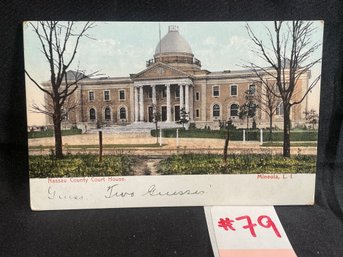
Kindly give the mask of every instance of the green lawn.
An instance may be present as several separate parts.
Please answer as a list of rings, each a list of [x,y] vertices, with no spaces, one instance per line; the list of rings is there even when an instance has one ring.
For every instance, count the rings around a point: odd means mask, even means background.
[[[316,163],[316,157],[300,155],[289,158],[285,158],[279,155],[257,154],[229,155],[227,164],[224,163],[221,155],[197,154],[182,154],[180,155],[173,155],[159,162],[157,172],[163,175],[207,174],[252,174],[267,173],[271,174],[278,173],[315,173]],[[140,158],[123,154],[103,156],[102,162],[99,162],[97,155],[91,154],[78,154],[74,155],[68,154],[61,160],[56,160],[53,155],[48,156],[44,155],[38,156],[29,156],[29,165],[30,177],[35,178],[58,177],[77,177],[100,176],[125,176],[134,174],[134,166]]]
[[[315,173],[316,161],[316,156],[297,156],[290,158],[285,158],[280,155],[254,154],[240,155],[229,155],[227,164],[224,163],[221,155],[216,155],[186,154],[184,155],[175,155],[170,157],[165,160],[161,161],[158,168],[158,172],[165,175],[198,174],[248,174],[271,173]]]

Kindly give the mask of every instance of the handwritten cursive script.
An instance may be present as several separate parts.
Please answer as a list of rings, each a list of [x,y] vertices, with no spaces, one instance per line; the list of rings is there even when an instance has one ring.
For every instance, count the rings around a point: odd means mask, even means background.
[[[84,200],[84,196],[82,195],[75,194],[71,194],[59,193],[50,186],[48,189],[48,199],[53,200]]]
[[[171,191],[162,191],[157,189],[156,186],[157,185],[151,185],[147,191],[147,192],[144,193],[143,196],[174,196],[193,195],[201,195],[205,194],[205,191],[201,190],[192,190],[188,189]]]
[[[163,191],[158,189],[156,185],[152,184],[142,195],[142,196],[149,197],[149,196],[154,197],[167,197],[180,196],[195,195],[199,196],[205,194],[205,191],[197,189],[195,190],[188,189]],[[106,193],[104,197],[108,199],[113,198],[125,198],[127,197],[132,198],[136,196],[136,192],[132,191],[128,191],[122,190],[119,189],[120,184],[113,184],[115,185],[108,186],[106,190]]]
[[[134,197],[135,193],[133,192],[128,192],[124,191],[120,192],[116,190],[116,188],[118,185],[119,184],[115,184],[111,186],[108,186],[107,189],[107,195],[106,193],[105,198],[122,197],[120,198],[129,197]]]

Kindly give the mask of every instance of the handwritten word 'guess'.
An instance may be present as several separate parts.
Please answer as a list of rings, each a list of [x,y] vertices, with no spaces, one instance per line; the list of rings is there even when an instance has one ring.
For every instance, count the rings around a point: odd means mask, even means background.
[[[243,226],[239,228],[248,229],[252,237],[256,237],[255,226],[256,228],[257,224],[252,222],[250,216],[245,215],[247,216],[243,216],[237,217],[233,220],[227,217],[223,218],[220,218],[218,222],[218,227],[220,227],[227,231],[231,230],[232,231],[236,231],[237,227],[233,226],[235,225],[240,221],[246,220],[246,225]],[[257,221],[258,225],[262,227],[267,229],[272,228],[274,231],[275,235],[279,238],[281,238],[281,235],[277,228],[275,224],[269,216],[265,215],[262,215],[258,217]]]

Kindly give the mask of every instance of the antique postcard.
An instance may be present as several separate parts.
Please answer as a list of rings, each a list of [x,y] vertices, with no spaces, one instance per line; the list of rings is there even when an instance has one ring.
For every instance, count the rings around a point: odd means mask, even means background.
[[[324,23],[320,21],[298,21],[237,22],[106,22],[28,21],[23,24],[27,105],[27,120],[31,208],[37,210],[162,206],[247,205],[269,205],[314,204],[314,196],[320,95],[322,47]]]

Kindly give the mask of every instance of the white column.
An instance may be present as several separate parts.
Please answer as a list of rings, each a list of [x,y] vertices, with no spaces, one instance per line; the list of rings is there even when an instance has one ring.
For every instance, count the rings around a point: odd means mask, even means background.
[[[130,87],[129,92],[129,101],[130,105],[129,105],[130,107],[128,109],[128,115],[127,120],[130,122],[134,122],[135,120],[135,106],[134,108],[135,104],[134,99],[135,95],[134,90],[135,92],[135,87]]]
[[[207,90],[206,84],[202,84],[204,85],[201,85],[201,119],[202,121],[206,121],[207,119],[207,99],[206,88]]]
[[[156,104],[156,85],[151,85],[152,89],[152,100],[153,108],[155,109],[157,107]]]
[[[184,109],[184,96],[183,85],[180,85],[180,111],[183,107]]]
[[[189,115],[189,120],[194,120],[194,87],[192,84],[190,87],[190,97],[189,102],[190,100]]]
[[[167,120],[165,121],[170,122],[171,122],[171,103],[170,88],[170,84],[166,84],[167,98]]]
[[[140,113],[139,117],[140,115],[139,119],[140,121],[144,121],[144,106],[143,91],[143,87],[142,85],[139,89],[139,109]]]
[[[189,86],[187,83],[185,86],[185,110],[188,115],[189,113]]]
[[[134,119],[136,123],[139,119],[138,120],[139,113],[139,109],[138,94],[138,89],[136,86],[134,89],[134,104],[135,114],[135,118]]]

